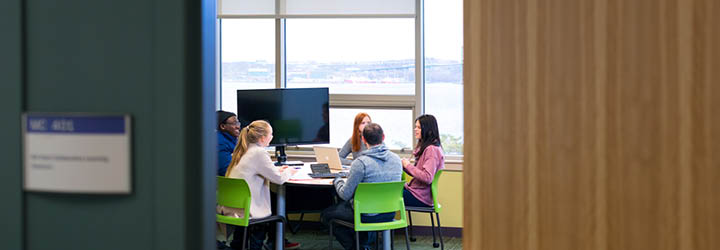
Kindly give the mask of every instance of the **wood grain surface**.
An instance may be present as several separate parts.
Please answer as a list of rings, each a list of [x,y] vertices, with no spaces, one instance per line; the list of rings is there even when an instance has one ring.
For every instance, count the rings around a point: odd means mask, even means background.
[[[464,5],[465,152],[464,177],[464,248],[510,250],[603,249],[720,249],[720,89],[720,4],[718,0],[465,0]]]

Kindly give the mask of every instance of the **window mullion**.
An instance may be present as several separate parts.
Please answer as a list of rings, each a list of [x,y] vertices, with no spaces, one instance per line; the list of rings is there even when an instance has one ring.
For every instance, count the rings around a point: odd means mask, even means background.
[[[424,113],[424,92],[425,86],[424,71],[425,67],[424,42],[424,0],[416,0],[415,33],[415,97],[414,118]]]
[[[425,83],[424,73],[425,69],[424,40],[424,0],[416,0],[415,33],[415,53],[416,51],[415,60],[415,103],[413,111],[414,113],[414,117],[418,117],[424,113]],[[415,147],[417,142],[416,140],[413,140],[413,148]],[[414,129],[414,123],[412,123]]]
[[[286,88],[286,34],[286,19],[279,18],[275,20],[275,29],[276,33],[275,40],[276,44],[275,53],[276,60],[275,69],[275,88]]]
[[[215,76],[215,87],[216,105],[216,109],[219,110],[223,109],[222,104],[222,31],[221,33],[222,27],[222,19],[217,18],[216,21],[216,48],[215,52],[217,57],[215,64],[216,69]]]

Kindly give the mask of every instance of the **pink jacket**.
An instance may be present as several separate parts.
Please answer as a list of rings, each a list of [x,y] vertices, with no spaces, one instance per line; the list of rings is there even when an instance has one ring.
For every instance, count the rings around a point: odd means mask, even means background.
[[[403,166],[405,172],[413,177],[409,183],[405,184],[405,188],[410,192],[419,200],[429,206],[433,206],[433,199],[431,189],[431,184],[437,171],[444,168],[444,156],[441,148],[437,146],[431,145],[426,147],[422,155],[417,161],[415,165],[409,164]]]

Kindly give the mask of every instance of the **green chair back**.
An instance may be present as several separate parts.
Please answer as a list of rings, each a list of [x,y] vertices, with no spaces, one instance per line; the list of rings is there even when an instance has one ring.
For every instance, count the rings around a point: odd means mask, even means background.
[[[402,197],[404,183],[402,180],[397,182],[367,183],[360,183],[355,191],[354,200],[354,223],[356,231],[380,231],[407,227],[407,223],[403,195]],[[361,214],[366,213],[381,213],[396,212],[400,211],[401,218],[390,222],[370,223],[363,223],[361,220]]]
[[[242,179],[229,178],[218,176],[217,179],[217,201],[219,205],[235,208],[239,208],[244,210],[244,214],[242,218],[231,217],[218,214],[216,216],[216,222],[247,227],[249,220],[249,213],[251,201],[251,194],[247,182]]]
[[[438,200],[439,195],[438,194],[438,185],[441,174],[442,176],[443,170],[441,169],[437,170],[437,171],[431,184],[431,191],[433,199],[433,202],[435,213],[440,213],[441,209],[441,205]]]

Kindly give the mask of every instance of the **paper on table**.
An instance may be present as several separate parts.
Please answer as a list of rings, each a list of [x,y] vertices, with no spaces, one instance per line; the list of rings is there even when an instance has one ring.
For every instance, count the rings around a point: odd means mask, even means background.
[[[289,178],[292,180],[300,180],[313,179],[307,174],[309,174],[309,170],[308,172],[306,168],[295,168],[298,170]]]

